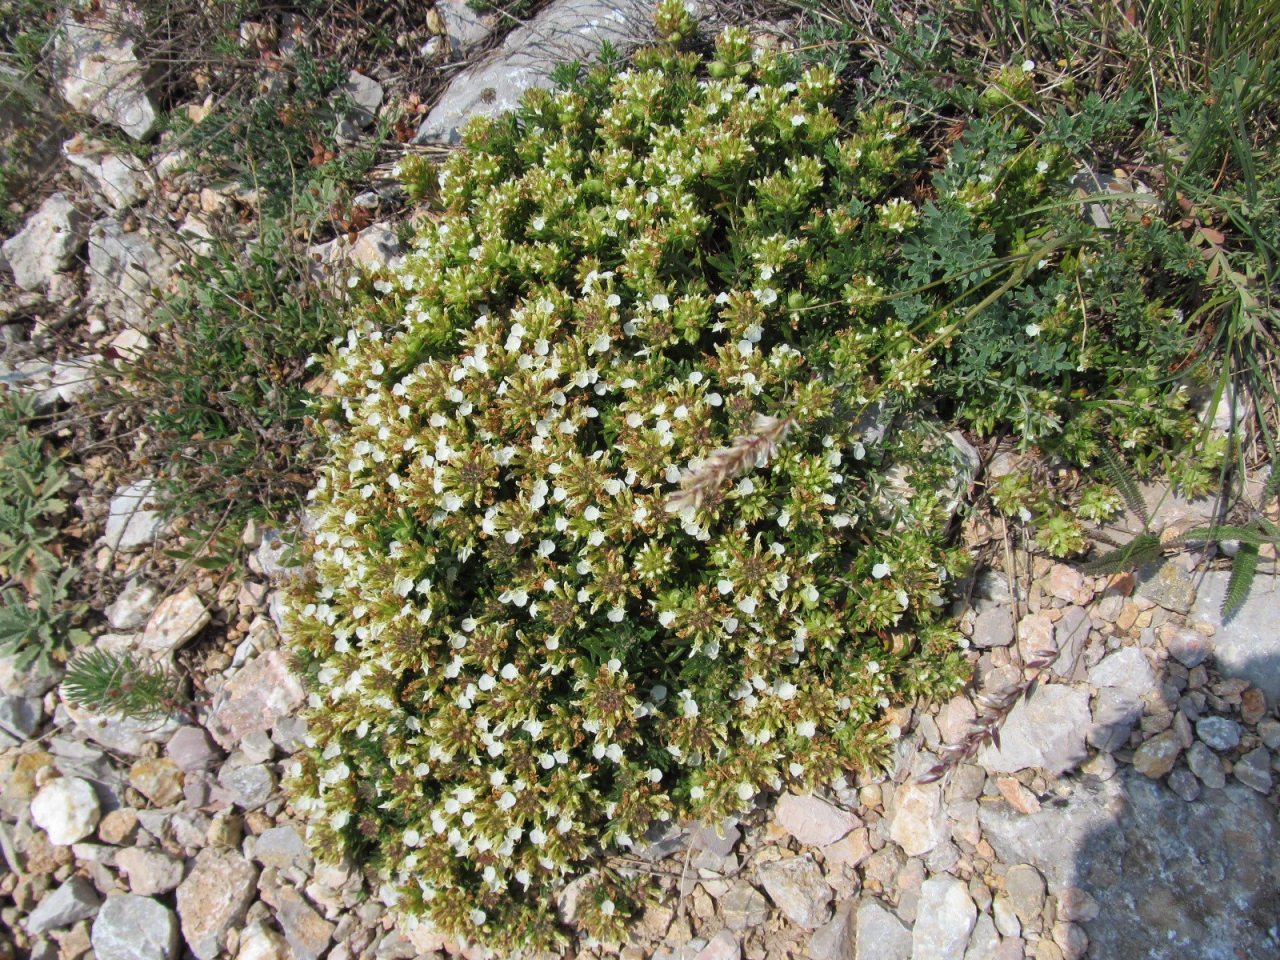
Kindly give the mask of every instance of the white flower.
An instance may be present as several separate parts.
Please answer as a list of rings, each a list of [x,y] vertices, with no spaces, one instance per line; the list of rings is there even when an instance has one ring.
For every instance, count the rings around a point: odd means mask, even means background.
[[[689,795],[692,800],[701,800],[705,795],[705,790],[700,786],[695,786],[690,789]]]
[[[876,579],[882,579],[888,576],[891,572],[891,567],[886,562],[882,562],[875,564],[872,570],[872,576]]]
[[[653,296],[651,303],[652,309],[660,311],[664,311],[670,309],[670,303],[668,297],[664,294],[660,293]]]
[[[794,698],[797,692],[797,687],[793,684],[789,682],[785,682],[777,686],[777,695],[779,699],[786,700],[790,700]]]
[[[620,208],[615,215],[619,221],[627,221],[631,216],[631,212],[625,208]]]
[[[1032,323],[1025,326],[1025,331],[1028,336],[1034,338],[1042,331],[1038,324]]]
[[[607,617],[610,621],[615,623],[620,622],[625,618],[625,607],[613,606],[607,614]]]
[[[533,230],[540,231],[545,228],[546,224],[545,218],[540,216],[535,218],[532,222]]]
[[[1036,66],[1035,60],[1030,59],[1022,61],[1021,67],[1023,71],[1030,72],[1034,70]]]
[[[796,732],[800,737],[810,738],[814,737],[816,733],[816,724],[812,721],[803,721],[796,726]]]
[[[754,598],[748,597],[738,601],[736,607],[749,616],[753,615],[757,607],[757,602]]]
[[[744,801],[752,799],[756,793],[755,787],[749,783],[744,782],[739,784],[736,790],[737,796]]]
[[[717,587],[721,594],[727,594],[732,592],[734,588],[732,581],[723,578],[718,580]]]
[[[614,902],[611,900],[605,900],[600,905],[600,910],[603,915],[608,916],[612,916],[614,913],[616,908]]]
[[[658,619],[660,624],[665,628],[670,626],[675,621],[676,617],[674,613],[670,611],[665,611],[660,614]]]
[[[512,808],[516,803],[516,798],[512,792],[508,791],[503,793],[497,802],[497,806],[501,809],[506,810]]]
[[[405,845],[411,847],[416,847],[419,843],[421,839],[418,830],[410,829],[405,831],[403,838]]]
[[[652,768],[647,772],[646,776],[649,781],[656,784],[662,780],[663,775],[661,770],[657,768]]]
[[[484,924],[487,918],[487,915],[484,910],[478,908],[471,911],[469,915],[469,918],[473,925],[478,927]]]
[[[501,669],[501,677],[507,681],[511,681],[515,679],[519,676],[519,672],[514,664],[508,663]]]

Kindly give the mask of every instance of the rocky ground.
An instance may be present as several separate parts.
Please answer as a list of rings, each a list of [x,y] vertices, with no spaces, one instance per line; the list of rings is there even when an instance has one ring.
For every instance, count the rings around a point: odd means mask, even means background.
[[[994,550],[997,559],[956,600],[975,670],[974,689],[947,702],[900,707],[894,770],[819,796],[760,797],[753,814],[715,829],[686,823],[653,834],[612,866],[653,875],[657,897],[622,945],[578,944],[579,954],[662,960],[992,960],[1261,958],[1280,954],[1280,829],[1277,818],[1280,735],[1280,602],[1263,576],[1244,610],[1226,626],[1216,616],[1227,576],[1182,553],[1132,577],[1092,578],[1067,565]],[[287,551],[276,530],[245,529],[252,573],[246,579],[174,578],[158,549],[172,536],[149,503],[149,480],[116,485],[107,466],[89,461],[75,468],[80,522],[93,547],[83,563],[112,588],[95,644],[165,656],[199,651],[200,721],[141,722],[71,710],[61,698],[58,673],[19,673],[0,660],[0,958],[128,960],[286,960],[396,960],[476,950],[394,926],[373,879],[354,867],[316,865],[278,784],[307,732],[298,715],[307,693],[281,650],[279,596]],[[252,204],[237,188],[207,184],[161,143],[151,163],[79,135],[64,142],[47,197],[3,249],[15,285],[4,296],[5,317],[36,314],[34,326],[7,325],[1,381],[37,394],[43,410],[65,410],[93,386],[103,358],[147,349],[150,314],[188,251]],[[502,108],[564,53],[585,58],[606,38],[617,42],[640,35],[648,6],[557,1],[499,43],[462,3],[443,5],[454,55],[492,46],[488,56],[461,69],[419,131],[422,140],[450,140],[468,112]],[[70,63],[63,95],[73,105],[138,137],[154,119],[146,88],[131,85],[133,47],[120,44]],[[934,784],[919,782],[945,745],[965,741],[978,714],[974,698],[1024,683],[1040,673],[1035,691],[1012,711],[999,740]],[[357,239],[316,250],[319,257],[383,258],[396,255],[392,231],[376,223]],[[120,66],[121,96],[86,100],[86,72]],[[1175,503],[1156,518],[1158,530],[1196,521],[1200,506]],[[378,111],[383,92],[375,79],[352,77],[362,107]],[[1024,666],[1046,649],[1058,654],[1045,671]],[[571,920],[576,888],[569,888],[558,907]],[[969,527],[977,546],[994,538]]]

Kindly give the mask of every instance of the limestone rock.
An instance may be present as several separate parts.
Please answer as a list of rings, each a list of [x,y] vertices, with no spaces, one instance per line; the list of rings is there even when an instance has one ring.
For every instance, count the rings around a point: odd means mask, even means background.
[[[870,844],[868,830],[863,826],[851,832],[838,842],[823,848],[823,854],[826,862],[835,865],[854,869],[864,860],[871,856],[874,851]]]
[[[170,759],[164,758],[138,760],[130,769],[130,784],[157,807],[166,807],[178,803],[183,795],[183,771]]]
[[[28,917],[26,923],[27,932],[32,936],[38,936],[51,930],[70,926],[78,921],[94,916],[101,905],[101,898],[88,881],[79,876],[72,876],[56,889],[46,895]]]
[[[59,683],[62,678],[62,671],[52,665],[42,667],[35,663],[18,668],[17,663],[17,654],[0,655],[0,693],[5,695],[24,698],[31,697],[40,697]]]
[[[290,823],[264,830],[259,836],[254,849],[254,858],[267,867],[285,868],[296,865],[305,872],[309,872],[312,860],[310,851],[295,827]]]
[[[152,238],[140,231],[126,232],[119,220],[109,218],[94,223],[89,232],[90,300],[103,306],[109,318],[119,320],[130,327],[146,331],[158,301],[153,291],[167,286],[176,258],[171,254],[158,248]]]
[[[736,937],[726,930],[722,930],[713,937],[696,955],[695,960],[741,960],[741,948]]]
[[[97,960],[172,960],[179,955],[180,940],[177,919],[172,910],[155,900],[133,894],[110,897],[100,910],[92,929],[92,944]]]
[[[219,784],[228,791],[235,803],[247,811],[255,810],[265,805],[271,797],[276,787],[276,778],[274,773],[264,765],[256,764],[236,766],[229,760],[221,769],[218,776]]]
[[[16,284],[23,290],[44,291],[55,275],[71,266],[75,255],[85,240],[85,227],[88,221],[65,194],[58,192],[50,195],[36,212],[28,218],[22,229],[3,243],[3,256],[13,273]]]
[[[1211,748],[1217,751],[1229,751],[1240,744],[1242,729],[1238,723],[1225,717],[1215,716],[1208,716],[1197,721],[1195,727],[1198,738]]]
[[[465,0],[437,0],[435,8],[442,13],[447,31],[450,50],[455,58],[460,58],[487,38],[492,31],[488,18],[476,13]]]
[[[75,777],[61,777],[44,784],[31,802],[31,820],[46,832],[52,845],[69,846],[92,834],[100,819],[99,801],[91,785],[85,780]]]
[[[998,805],[981,805],[979,814],[985,836],[1003,862],[1032,864],[1044,875],[1050,892],[1060,896],[1066,888],[1081,888],[1101,906],[1097,917],[1085,923],[1094,956],[1110,958],[1164,956],[1175,943],[1178,960],[1213,960],[1236,951],[1264,956],[1271,954],[1274,893],[1280,886],[1280,858],[1275,857],[1280,831],[1263,796],[1235,783],[1214,794],[1214,801],[1187,804],[1159,783],[1125,770],[1108,781],[1079,780],[1071,793],[1032,816],[1019,816]]]
[[[20,741],[28,740],[34,735],[43,719],[43,706],[40,698],[30,697],[14,697],[0,694],[0,730],[9,733]]]
[[[110,503],[105,533],[102,541],[107,547],[125,552],[134,551],[150,543],[160,530],[162,523],[154,481],[143,479],[118,488]]]
[[[254,898],[258,869],[232,849],[207,847],[198,854],[191,872],[179,887],[177,893],[177,907],[184,937],[193,954],[201,960],[215,960],[225,947],[227,932],[243,923],[246,910]]]
[[[531,87],[549,87],[551,74],[557,64],[571,60],[590,62],[606,40],[623,52],[648,38],[652,28],[652,6],[644,0],[619,0],[609,3],[598,0],[556,0],[510,34],[493,55],[462,71],[452,82],[442,98],[420,126],[417,138],[419,143],[460,140],[460,130],[472,116],[493,116],[514,109],[523,93]]]
[[[180,726],[179,720],[173,716],[166,717],[162,722],[155,719],[142,719],[93,712],[68,704],[64,701],[68,716],[74,721],[78,735],[83,735],[109,749],[134,756],[141,754],[149,743],[160,743],[166,741]]]
[[[1176,627],[1169,623],[1170,628],[1162,633],[1169,654],[1184,666],[1190,669],[1200,665],[1214,650],[1209,638],[1195,631]]]
[[[104,3],[99,14],[84,17],[82,23],[70,16],[64,17],[55,38],[54,69],[63,98],[77,111],[118,126],[134,139],[143,140],[153,132],[158,118],[158,113],[149,93],[145,68],[136,55],[131,30],[115,4]]]
[[[312,275],[323,280],[327,272],[348,270],[353,268],[374,269],[387,265],[401,253],[400,243],[393,229],[386,224],[373,224],[358,233],[354,241],[343,235],[319,245],[312,246],[309,251],[313,260]],[[264,535],[264,542],[255,555],[264,575],[270,577],[291,572],[295,568],[286,568],[279,564],[278,557],[285,548],[276,531],[267,531]],[[274,534],[273,544],[266,534]]]
[[[289,944],[294,960],[317,960],[329,946],[335,926],[315,912],[295,889],[283,885],[278,892],[279,902],[277,913]]]
[[[67,161],[86,175],[90,183],[110,206],[118,210],[132,206],[142,200],[154,183],[142,162],[132,155],[114,153],[106,143],[78,135],[63,144],[62,152]]]
[[[251,661],[224,685],[216,697],[209,723],[209,731],[224,748],[231,749],[247,733],[258,730],[269,730],[277,720],[292,715],[303,703],[305,694],[299,678],[289,668],[286,655],[281,650],[273,650]]]
[[[194,726],[185,726],[176,732],[166,745],[166,753],[178,768],[186,772],[199,772],[209,770],[223,758],[223,753],[205,728]]]
[[[1220,758],[1215,754],[1202,742],[1197,741],[1187,752],[1186,757],[1189,769],[1208,787],[1212,789],[1221,789],[1226,783],[1224,767]]]
[[[869,897],[863,899],[857,912],[856,960],[908,960],[913,956],[913,934],[886,908],[877,900]]]
[[[894,799],[895,811],[888,835],[911,857],[923,856],[945,840],[949,832],[939,783],[927,784],[908,783],[899,788]]]
[[[210,620],[210,613],[195,591],[193,586],[189,585],[180,592],[170,596],[160,603],[148,622],[141,641],[141,646],[155,657],[171,654],[199,633]]]
[[[156,585],[140,578],[130,580],[124,589],[113,603],[106,608],[105,613],[108,621],[114,630],[124,633],[130,633],[144,626],[159,602],[160,592]]]
[[[759,878],[773,902],[786,916],[802,927],[815,928],[827,922],[831,914],[829,904],[833,893],[823,878],[822,871],[809,855],[759,864],[757,870]]]
[[[1270,755],[1265,747],[1258,747],[1239,758],[1234,765],[1233,772],[1238,781],[1262,794],[1269,793],[1273,784]]]
[[[775,815],[779,823],[802,844],[813,846],[823,846],[834,843],[862,824],[857,817],[817,797],[784,793],[777,802]]]
[[[286,960],[289,954],[285,938],[259,922],[253,922],[241,932],[237,960]]]
[[[184,866],[182,861],[156,851],[141,847],[129,847],[119,851],[116,856],[116,864],[128,878],[131,891],[140,896],[147,897],[165,894],[176,888],[183,880]]]
[[[1171,771],[1181,750],[1181,746],[1175,731],[1169,730],[1148,739],[1135,751],[1133,759],[1134,769],[1148,777],[1155,778],[1163,777]]]
[[[371,126],[375,121],[378,109],[382,104],[384,93],[382,85],[375,80],[355,70],[351,70],[345,83],[338,90],[349,99],[352,105],[351,118],[364,127]]]
[[[918,918],[914,928],[912,960],[962,960],[977,916],[977,910],[963,882],[949,875],[934,876],[923,883],[917,912]]]
[[[979,762],[989,770],[1002,773],[1012,773],[1030,767],[1042,767],[1059,774],[1074,767],[1087,757],[1085,737],[1090,721],[1087,692],[1063,685],[1050,684],[1042,686],[1028,699],[1020,699],[1011,712],[1002,729],[1000,750],[989,744],[979,753]]]
[[[1043,908],[1046,896],[1046,887],[1045,882],[1039,871],[1033,866],[1028,864],[1019,864],[1010,868],[1005,879],[1005,887],[1015,911],[1022,922],[1028,922],[1039,916]]]
[[[770,912],[770,905],[763,895],[747,882],[739,880],[732,885],[727,893],[719,899],[719,906],[726,925],[732,930],[752,929],[761,925],[767,920]]]
[[[852,960],[856,935],[856,901],[850,900],[837,905],[831,921],[814,931],[810,939],[809,952],[809,960]]]
[[[1280,631],[1275,628],[1280,619],[1280,594],[1271,578],[1260,577],[1254,584],[1244,604],[1231,620],[1224,624],[1221,619],[1220,611],[1230,574],[1226,570],[1206,572],[1201,582],[1195,616],[1213,626],[1212,646],[1218,672],[1225,678],[1245,679],[1264,692],[1269,709],[1275,711],[1280,704]]]
[[[970,937],[968,946],[964,955],[964,960],[998,960],[998,952],[1001,942],[992,918],[986,914],[979,914],[975,925]]]
[[[1184,614],[1189,613],[1196,598],[1196,580],[1176,558],[1162,562],[1155,561],[1138,572],[1136,592],[1171,611]]]
[[[1139,699],[1156,690],[1157,685],[1154,673],[1146,657],[1138,647],[1124,647],[1105,657],[1089,670],[1089,684],[1100,688],[1109,687],[1121,689]]]
[[[976,647],[984,649],[1008,646],[1015,639],[1015,629],[1010,607],[987,603],[981,605],[974,627],[972,641]]]

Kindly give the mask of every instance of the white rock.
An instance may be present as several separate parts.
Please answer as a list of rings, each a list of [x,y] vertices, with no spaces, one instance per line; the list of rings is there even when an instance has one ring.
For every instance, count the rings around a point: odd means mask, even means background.
[[[914,928],[912,960],[962,960],[976,919],[976,908],[963,882],[949,875],[933,877],[923,883],[917,913],[918,919]]]
[[[132,894],[110,897],[104,904],[93,924],[91,938],[96,960],[171,960],[179,954],[180,940],[177,920],[173,911],[155,900]]]
[[[156,485],[153,480],[143,479],[119,488],[110,503],[106,528],[102,541],[106,546],[124,552],[134,551],[150,543],[163,526],[158,504]]]
[[[133,41],[127,34],[131,31],[118,10],[109,2],[102,5],[100,16],[86,16],[81,24],[69,15],[63,19],[56,35],[53,62],[62,96],[77,111],[118,126],[135,139],[143,140],[153,132],[159,116],[147,89],[145,70],[135,54]]]
[[[45,830],[51,843],[58,846],[68,846],[90,836],[100,820],[99,800],[88,781],[75,777],[60,777],[45,784],[30,803],[33,823]]]
[[[382,85],[375,80],[352,69],[345,84],[338,89],[350,99],[355,107],[352,118],[363,127],[371,126],[376,118],[377,112],[382,103],[384,94]]]
[[[857,917],[856,960],[908,960],[912,953],[912,934],[895,916],[878,901],[871,897],[865,897],[859,907]]]
[[[68,162],[85,173],[93,186],[114,209],[129,208],[144,198],[153,181],[140,160],[130,155],[120,155],[112,152],[108,144],[78,135],[62,144],[62,152]]]
[[[141,641],[142,647],[154,656],[165,656],[171,654],[200,632],[210,620],[210,613],[195,591],[193,586],[189,585],[180,592],[170,596],[160,603],[148,622]]]
[[[93,916],[99,909],[101,898],[88,881],[78,876],[72,876],[55,890],[48,893],[26,920],[27,933],[35,937],[54,929],[68,927],[75,922]]]
[[[857,817],[817,797],[784,793],[777,802],[775,815],[779,823],[802,844],[813,846],[825,846],[836,842],[862,823]]]
[[[1122,689],[1138,698],[1155,691],[1157,687],[1155,675],[1146,657],[1138,647],[1123,647],[1106,656],[1088,671],[1089,683],[1097,688],[1114,687]]]
[[[736,937],[729,930],[720,930],[696,956],[695,960],[741,960],[741,948]]]
[[[167,286],[176,259],[170,251],[161,249],[142,231],[125,232],[120,221],[111,218],[95,222],[89,232],[89,296],[96,303],[103,305],[108,318],[118,320],[130,327],[146,329],[159,302],[153,292],[157,288],[163,291]]]
[[[478,14],[466,0],[437,0],[435,7],[442,13],[447,31],[450,48],[455,57],[461,57],[489,36],[492,31],[489,17]]]
[[[167,717],[161,722],[155,719],[140,719],[90,711],[68,704],[64,698],[63,702],[68,714],[75,724],[77,736],[88,738],[109,749],[135,756],[139,755],[145,750],[148,743],[162,743],[168,740],[180,726],[178,719],[172,716]]]
[[[156,608],[160,595],[160,590],[155,584],[139,578],[129,581],[116,600],[105,609],[107,620],[114,630],[125,633],[134,631],[146,624],[151,614]]]
[[[473,116],[493,116],[515,108],[524,92],[533,87],[549,87],[551,73],[558,64],[568,60],[591,61],[606,40],[623,52],[646,40],[652,31],[652,4],[646,0],[556,0],[536,14],[528,23],[511,32],[493,55],[460,72],[418,130],[418,142],[459,141],[461,128]]]
[[[237,960],[285,960],[290,955],[284,936],[254,921],[241,932]]]
[[[77,251],[85,239],[84,227],[88,220],[63,193],[53,193],[46,199],[36,213],[30,217],[19,232],[3,243],[3,255],[14,275],[15,281],[20,288],[31,291],[44,290],[55,275],[70,266]]]
[[[998,750],[992,745],[984,746],[977,761],[990,771],[1005,773],[1015,772],[1030,767],[1043,767],[1059,775],[1087,758],[1085,739],[1092,722],[1087,691],[1059,684],[1048,684],[1040,687],[1029,699],[1019,699],[1001,730],[1001,746]]]
[[[939,783],[927,784],[907,783],[898,789],[894,798],[895,813],[890,828],[890,838],[900,845],[910,857],[920,856],[932,850],[946,839],[949,832]]]

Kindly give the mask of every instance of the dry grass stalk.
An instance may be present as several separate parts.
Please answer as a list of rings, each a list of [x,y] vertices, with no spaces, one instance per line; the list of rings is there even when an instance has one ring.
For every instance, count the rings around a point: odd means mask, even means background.
[[[763,466],[774,454],[796,423],[794,418],[780,418],[757,413],[752,422],[750,433],[737,436],[731,445],[714,450],[697,469],[687,470],[681,476],[680,489],[667,499],[666,508],[669,513],[678,514],[690,507],[697,509],[703,502],[709,492],[719,488],[723,483],[747,472],[757,465]]]

